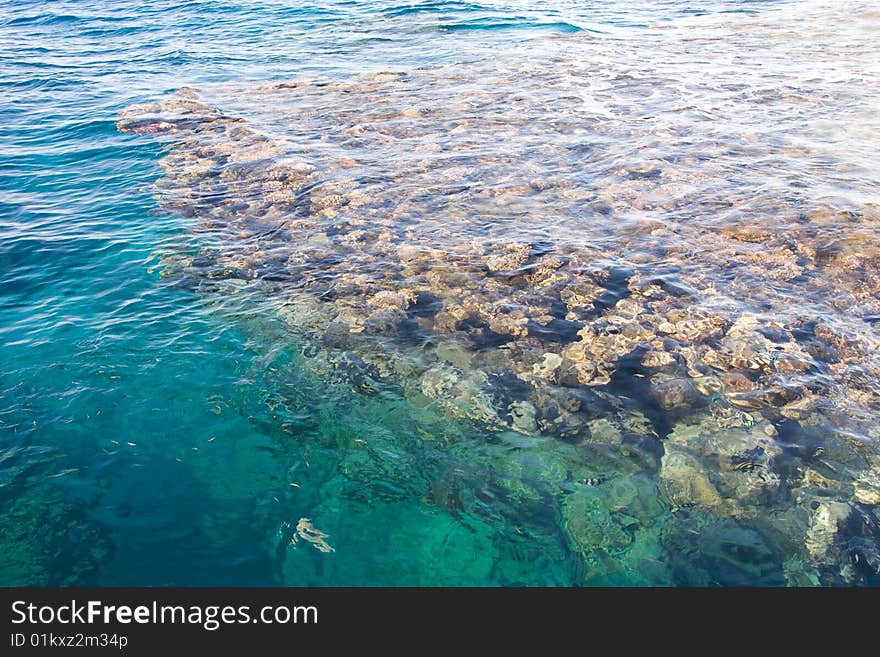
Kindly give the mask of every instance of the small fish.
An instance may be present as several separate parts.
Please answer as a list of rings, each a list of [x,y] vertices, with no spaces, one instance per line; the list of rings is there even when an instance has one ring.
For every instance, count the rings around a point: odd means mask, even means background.
[[[761,464],[749,459],[733,464],[732,469],[736,471],[747,472],[751,472],[757,468],[761,468],[765,467]]]
[[[817,458],[822,457],[825,453],[825,448],[822,446],[818,446],[813,452],[812,456],[813,458]]]
[[[589,486],[596,486],[600,485],[604,483],[605,479],[601,477],[592,477],[588,478],[583,478],[579,480],[579,483]]]

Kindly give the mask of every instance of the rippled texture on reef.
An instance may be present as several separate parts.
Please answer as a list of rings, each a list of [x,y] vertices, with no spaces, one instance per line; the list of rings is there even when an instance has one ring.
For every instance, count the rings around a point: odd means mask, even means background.
[[[880,583],[880,216],[879,14],[866,3],[718,3],[696,16],[656,15],[636,3],[618,14],[597,2],[592,22],[548,11],[516,20],[494,13],[461,21],[475,5],[431,2],[379,12],[405,42],[412,15],[451,11],[455,23],[426,22],[447,33],[527,27],[528,39],[499,42],[489,59],[481,41],[461,56],[332,70],[202,80],[120,109],[117,127],[139,149],[150,137],[163,148],[151,196],[170,225],[163,239],[146,243],[152,294],[170,295],[156,311],[181,313],[207,334],[171,337],[146,353],[171,361],[155,377],[162,393],[143,397],[160,425],[168,413],[196,412],[151,447],[175,463],[136,464],[156,496],[151,470],[173,479],[178,465],[193,479],[173,485],[163,504],[195,487],[212,502],[207,518],[195,506],[182,512],[194,524],[188,537],[215,558],[242,552],[223,527],[259,526],[244,551],[240,580],[292,584],[847,585]],[[96,553],[82,556],[83,581],[102,581],[102,563],[118,541],[118,519],[132,514],[124,489],[107,474],[95,514],[84,500],[72,512]],[[118,438],[118,420],[93,438],[107,455],[139,447],[135,438]],[[3,449],[11,463],[43,445],[32,439]],[[125,556],[114,556],[111,581],[132,582]],[[160,435],[141,414],[133,430]],[[25,497],[40,514],[53,505]],[[42,481],[37,496],[60,494]]]

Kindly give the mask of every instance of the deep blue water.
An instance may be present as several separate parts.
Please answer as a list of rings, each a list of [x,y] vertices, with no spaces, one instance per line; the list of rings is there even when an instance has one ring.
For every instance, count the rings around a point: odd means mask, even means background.
[[[497,473],[507,452],[491,453],[475,464],[470,456],[485,437],[478,428],[392,395],[367,396],[322,380],[301,367],[301,345],[256,297],[209,299],[160,276],[159,254],[193,240],[183,219],[160,210],[150,191],[164,147],[150,140],[116,131],[117,111],[133,103],[152,101],[182,86],[406,69],[485,60],[495,52],[536,38],[587,31],[625,34],[695,13],[761,12],[779,3],[755,2],[376,2],[168,1],[134,3],[118,0],[41,2],[4,0],[0,5],[0,532],[0,584],[194,585],[249,584],[574,584],[582,578],[551,505],[539,499],[516,500],[486,493],[476,505],[482,513],[461,514],[425,501],[425,491],[444,486],[472,492]],[[331,553],[289,543],[303,517],[326,534]],[[356,441],[372,444],[375,467],[364,480],[348,475]],[[648,584],[668,581],[612,571],[597,584]],[[541,467],[524,458],[516,467],[541,475]],[[416,440],[414,426],[433,439]]]

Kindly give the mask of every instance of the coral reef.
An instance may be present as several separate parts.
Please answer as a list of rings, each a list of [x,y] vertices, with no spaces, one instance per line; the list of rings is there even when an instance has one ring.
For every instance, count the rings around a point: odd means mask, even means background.
[[[305,340],[304,367],[370,395],[385,384],[499,435],[513,432],[528,442],[551,438],[579,451],[610,450],[633,467],[600,476],[557,469],[560,523],[572,549],[587,564],[632,547],[664,517],[667,545],[681,544],[680,514],[700,514],[704,536],[685,550],[698,550],[722,582],[786,581],[778,546],[784,543],[823,581],[862,582],[880,578],[876,413],[880,403],[880,215],[877,204],[752,188],[748,182],[773,178],[773,163],[784,156],[811,159],[780,138],[738,141],[712,158],[675,145],[662,154],[651,131],[629,118],[601,120],[558,87],[557,77],[578,83],[590,77],[590,64],[579,60],[531,70],[529,84],[542,94],[519,94],[518,71],[499,69],[474,90],[471,74],[452,66],[415,72],[242,86],[201,94],[186,88],[155,103],[129,107],[120,113],[119,130],[162,139],[169,144],[155,192],[161,208],[187,218],[200,242],[199,250],[163,253],[164,277],[205,294],[259,287],[294,334]],[[793,508],[802,511],[786,517],[787,543],[768,533],[768,519]],[[743,151],[756,163],[735,181],[727,167]],[[654,111],[673,106],[676,97],[660,85]],[[299,535],[323,550],[323,534],[304,526]],[[691,123],[671,117],[668,132],[690,134]],[[511,479],[518,495],[536,497]]]

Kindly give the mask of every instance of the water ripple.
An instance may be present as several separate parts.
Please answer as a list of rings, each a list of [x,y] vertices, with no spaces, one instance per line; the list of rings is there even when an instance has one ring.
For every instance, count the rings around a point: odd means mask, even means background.
[[[874,408],[876,306],[871,204],[877,202],[876,38],[868,23],[822,2],[520,2],[516,0],[279,3],[259,0],[130,2],[1,0],[0,49],[0,464],[0,584],[804,584],[873,582],[871,571],[841,565],[876,563]],[[623,359],[599,392],[569,380],[551,430],[529,437],[528,385],[548,373],[582,328],[630,302],[633,274],[685,315],[723,316],[732,310],[695,281],[714,252],[738,266],[710,271],[719,296],[745,304],[759,319],[764,352],[747,355],[778,374],[788,354],[772,356],[788,336],[809,351],[810,369],[785,373],[789,387],[810,391],[816,410],[785,398],[702,396],[698,416],[709,438],[694,437],[679,410],[641,404],[631,387],[644,364]],[[376,304],[400,302],[384,293],[381,273],[416,260],[396,252],[365,264],[340,245],[368,239],[392,211],[410,242],[452,246],[428,275],[482,283],[474,299],[510,295],[502,314],[531,313],[523,341],[507,340],[509,325],[459,317],[464,345],[425,332],[453,284],[412,304],[407,330],[389,336],[393,307],[359,332],[362,307],[346,308],[352,326],[323,326],[321,311],[365,284]],[[243,140],[259,135],[281,150],[260,162],[235,161],[243,152],[186,159],[206,141],[183,124],[169,143],[115,131],[119,111],[173,95],[201,94]],[[272,165],[315,167],[292,201],[300,251],[291,253],[290,232],[253,213]],[[554,253],[560,247],[585,285],[542,307],[523,281]],[[503,406],[502,427],[473,423],[473,404],[454,391],[478,378],[492,393],[480,407],[484,419]],[[692,366],[694,353],[669,347],[677,332],[667,333],[650,352],[661,371],[667,353]],[[823,542],[817,516],[863,533]],[[743,442],[769,426],[779,434],[761,455]],[[733,423],[730,449],[710,442],[718,423]],[[424,354],[449,364],[425,380],[418,374]],[[769,419],[746,405],[776,400],[785,408]],[[508,355],[525,344],[520,365],[528,381],[510,374]],[[695,470],[708,474],[687,491],[668,487]],[[362,187],[377,203],[353,204],[346,181]],[[768,494],[759,474],[792,496],[787,506]],[[745,515],[736,508],[751,485],[763,491]],[[134,132],[162,135],[153,117],[142,117]],[[749,372],[724,383],[752,387],[763,375]],[[611,322],[597,344],[628,338]],[[323,553],[303,536],[322,536],[335,552]],[[306,280],[294,303],[278,293]],[[501,248],[512,241],[529,246],[523,255]],[[757,239],[778,246],[769,262]],[[590,440],[573,420],[590,417]],[[820,56],[820,44],[833,44],[837,57]],[[654,380],[672,401],[676,386]],[[686,492],[700,503],[675,505]],[[659,170],[683,174],[669,183]]]

